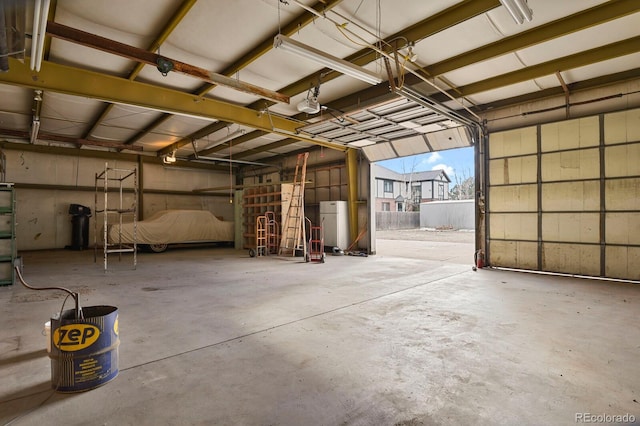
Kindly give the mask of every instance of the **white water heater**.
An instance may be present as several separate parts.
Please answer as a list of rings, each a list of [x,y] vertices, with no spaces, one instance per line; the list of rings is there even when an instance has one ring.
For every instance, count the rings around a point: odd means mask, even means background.
[[[323,227],[324,241],[324,245],[330,247],[338,247],[343,250],[347,250],[349,245],[349,233],[348,210],[348,206],[346,201],[320,201],[320,219]]]

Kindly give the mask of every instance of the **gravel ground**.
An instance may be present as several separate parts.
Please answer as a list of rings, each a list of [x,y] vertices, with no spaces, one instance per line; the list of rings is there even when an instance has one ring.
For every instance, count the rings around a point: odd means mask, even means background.
[[[465,243],[469,243],[473,244],[475,241],[475,230],[437,230],[422,228],[417,229],[408,229],[394,230],[376,231],[376,239],[393,240],[426,241],[446,242]]]

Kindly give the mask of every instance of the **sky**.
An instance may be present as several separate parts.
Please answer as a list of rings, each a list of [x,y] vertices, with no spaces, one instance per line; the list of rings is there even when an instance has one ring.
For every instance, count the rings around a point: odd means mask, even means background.
[[[440,169],[445,171],[453,183],[460,182],[474,175],[473,147],[467,147],[417,155],[413,156],[376,162],[380,165],[399,173],[404,173],[426,171]]]

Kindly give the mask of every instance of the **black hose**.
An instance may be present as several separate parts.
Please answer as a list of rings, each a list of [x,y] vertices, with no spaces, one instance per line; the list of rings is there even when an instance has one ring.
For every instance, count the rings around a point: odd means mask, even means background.
[[[75,319],[80,319],[79,294],[68,289],[61,287],[34,287],[27,284],[24,280],[20,271],[19,266],[15,266],[15,270],[20,282],[26,287],[32,290],[56,290],[63,291],[67,293],[74,299],[75,303]]]

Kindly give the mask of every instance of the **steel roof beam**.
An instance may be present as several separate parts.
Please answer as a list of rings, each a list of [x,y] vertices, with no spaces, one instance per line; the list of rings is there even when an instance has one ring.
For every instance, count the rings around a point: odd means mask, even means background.
[[[466,0],[390,36],[385,39],[386,43],[392,44],[395,39],[405,39],[416,42],[433,35],[501,5],[499,0]],[[322,73],[322,82],[330,81],[342,75],[341,73],[327,69],[324,69],[280,89],[281,93],[293,96],[306,91],[317,84],[319,78]],[[368,48],[365,48],[343,59],[363,67],[379,58],[378,53]],[[388,83],[382,82],[380,86],[387,89]],[[392,51],[388,45],[384,45],[385,51]],[[249,107],[260,108],[255,104]]]
[[[537,78],[555,74],[558,71],[565,71],[635,53],[640,52],[640,36],[639,36],[574,54],[521,69],[462,86],[458,86],[455,91],[449,92],[453,96],[458,95],[464,97],[483,92],[523,82]],[[443,101],[447,99],[442,95],[433,97]]]
[[[437,75],[481,61],[559,37],[640,11],[637,0],[613,0],[589,9],[543,25],[494,43],[473,50],[424,68],[426,74]],[[409,34],[408,40],[429,37],[429,31],[434,33],[455,23],[456,19],[460,20],[469,19],[477,9],[470,9],[479,6],[462,4],[442,12],[445,21],[435,27],[430,20],[439,17],[435,16],[393,36]],[[370,98],[387,99],[391,97],[384,83],[364,90],[329,103],[328,106],[340,110],[348,110],[350,106],[361,104],[362,99]],[[317,80],[318,76],[315,74],[280,90],[284,93],[291,94],[302,88],[306,91],[310,83]],[[450,91],[454,97],[469,96],[474,86],[469,84],[464,92]],[[407,75],[405,83],[410,85],[420,83],[420,79],[412,75]],[[366,62],[355,54],[354,63],[365,66]],[[434,95],[433,98],[441,102],[449,100],[443,95]],[[481,5],[482,13],[491,9],[491,3]],[[339,73],[330,73],[324,80],[337,77]],[[502,77],[497,77],[492,83],[496,84],[501,82]],[[493,7],[499,6],[499,2],[494,2]],[[501,83],[494,88],[505,86]],[[534,75],[539,73],[532,70]],[[549,73],[554,74],[557,69]]]
[[[565,92],[561,86],[557,86],[539,91],[513,97],[485,104],[477,108],[473,108],[475,112],[482,113],[486,111],[499,109],[519,104],[533,102],[542,99],[561,95]],[[640,79],[640,68],[634,68],[634,69],[598,77],[573,83],[568,83],[567,87],[571,93],[587,90],[610,85],[624,81]]]
[[[268,144],[252,149],[244,151],[239,153],[233,154],[233,158],[240,159],[245,158],[252,155],[264,152],[270,151],[270,150],[279,148],[298,142],[294,139],[288,138]]]
[[[283,34],[289,36],[297,32],[302,28],[313,22],[318,17],[307,11],[305,11],[291,21],[277,32],[264,39],[260,44],[252,49],[221,72],[222,75],[231,76],[247,66],[268,52],[273,49],[273,39],[278,34]],[[320,12],[328,10],[342,2],[342,0],[326,0],[320,1],[311,6],[313,9]],[[206,94],[216,86],[215,84],[206,84],[199,89],[196,93],[200,95]]]
[[[262,114],[248,108],[210,98],[198,96],[166,88],[49,62],[44,62],[41,71],[34,77],[29,71],[28,66],[10,57],[10,72],[0,74],[0,81],[8,84],[45,90],[117,103],[127,104],[149,109],[202,118],[234,122],[271,133],[277,134],[313,144],[344,151],[348,148],[327,141],[311,139],[298,134],[296,129],[302,125],[299,121],[276,115]]]
[[[142,147],[138,146],[124,146],[123,144],[113,143],[102,141],[80,139],[71,137],[47,133],[39,132],[37,139],[41,140],[59,142],[69,143],[77,145],[82,145],[97,146],[121,150],[125,149],[135,151],[142,151]],[[30,139],[30,132],[0,128],[0,134],[24,139]]]
[[[277,33],[276,33],[262,41],[259,45],[252,49],[221,72],[220,74],[229,77],[259,58],[273,48],[273,39]],[[290,35],[316,20],[315,14],[305,11],[294,19],[280,30],[281,34]],[[318,11],[325,11],[333,7],[342,2],[342,0],[321,0],[311,7]],[[199,96],[203,96],[217,86],[214,84],[205,84],[193,93]],[[141,132],[126,142],[128,144],[133,143],[141,138],[145,134]],[[182,140],[171,145],[177,147],[190,143],[186,137]],[[265,101],[261,101],[259,106],[253,109],[261,109],[264,105]],[[163,122],[171,117],[170,113],[165,116]],[[154,128],[150,126],[147,126],[148,132]],[[231,121],[226,123],[227,126],[232,123]]]
[[[205,156],[215,152],[221,151],[228,148],[233,145],[240,144],[257,138],[269,133],[265,131],[261,130],[256,130],[236,137],[228,141],[214,147],[202,150],[198,152],[198,155],[202,155]]]
[[[425,38],[500,6],[499,0],[465,0],[401,31],[386,38],[386,42],[390,43],[397,39],[405,38],[415,42]],[[327,82],[340,76],[343,74],[327,69],[323,69],[294,83],[279,90],[281,93],[293,96],[306,91],[311,87],[317,84],[318,80],[322,74],[322,82]],[[362,98],[381,97],[388,98],[389,94],[388,82],[384,82],[380,84],[364,90],[354,95],[350,95],[330,103],[334,108],[339,110],[359,103]],[[370,49],[365,48],[344,59],[358,65],[363,66],[378,59],[378,54]],[[260,109],[274,104],[267,101],[261,100],[248,105],[249,108]],[[318,18],[313,14],[312,19]],[[283,32],[286,36],[291,34]],[[268,41],[272,44],[272,38]],[[387,45],[387,50],[391,49]]]
[[[156,66],[161,59],[171,62],[172,68],[169,72],[176,72],[254,95],[280,102],[289,103],[289,96],[263,88],[206,70],[202,68],[160,55],[122,43],[54,22],[49,22],[47,26],[47,33],[54,37],[130,59],[149,65]]]
[[[613,0],[555,21],[550,22],[490,44],[463,53],[423,68],[426,73],[431,76],[436,76],[502,55],[538,44],[573,33],[607,22],[618,19],[633,13],[640,11],[640,5],[637,0]]]
[[[182,20],[197,0],[185,0],[173,15],[157,37],[151,44],[147,50],[154,53],[168,37]],[[84,138],[87,140],[100,124],[106,118],[113,108],[113,104],[108,104],[102,111],[94,121],[89,130],[85,133]],[[144,63],[137,63],[131,72],[128,77],[131,81],[135,79],[144,67]],[[133,142],[126,141],[125,144],[132,144]],[[142,135],[137,138],[144,136]]]
[[[161,156],[170,153],[188,144],[192,143],[192,141],[200,139],[205,137],[210,134],[223,129],[229,125],[229,123],[225,122],[218,121],[202,128],[158,151],[156,155]],[[170,116],[172,115],[165,114],[163,117],[167,115]]]

